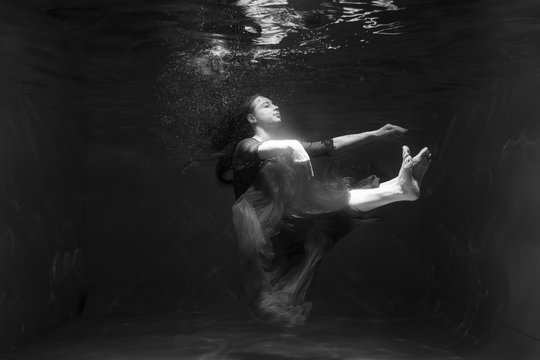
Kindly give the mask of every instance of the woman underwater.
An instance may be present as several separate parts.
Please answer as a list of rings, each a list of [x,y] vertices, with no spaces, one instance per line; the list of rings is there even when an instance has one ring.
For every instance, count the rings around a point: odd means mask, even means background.
[[[281,117],[278,106],[265,96],[255,95],[245,100],[236,113],[213,134],[212,149],[221,151],[215,174],[222,183],[233,183],[236,197],[232,210],[240,257],[244,298],[253,316],[261,321],[292,326],[302,324],[311,312],[311,303],[303,301],[316,268],[323,256],[328,253],[337,240],[348,233],[355,223],[361,222],[366,212],[392,202],[417,200],[420,193],[420,184],[430,162],[431,154],[425,147],[414,157],[410,155],[408,147],[403,146],[401,168],[396,178],[379,184],[375,176],[353,184],[337,177],[331,181],[320,181],[314,176],[310,158],[333,155],[372,138],[393,135],[401,136],[407,129],[388,124],[375,131],[346,135],[318,142],[276,139]],[[233,179],[225,179],[225,172],[233,170]]]

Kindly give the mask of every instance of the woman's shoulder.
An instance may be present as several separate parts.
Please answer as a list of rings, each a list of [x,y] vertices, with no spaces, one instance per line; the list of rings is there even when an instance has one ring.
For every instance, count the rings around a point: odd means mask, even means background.
[[[248,137],[243,139],[239,142],[242,143],[258,143],[260,142],[253,137]]]
[[[257,150],[258,152],[258,146],[262,143],[253,138],[244,138],[238,143],[234,152],[233,161],[235,163],[241,163],[252,162],[258,159]]]
[[[251,137],[247,138],[245,138],[241,140],[238,144],[236,148],[236,151],[254,151],[261,143],[257,140]]]

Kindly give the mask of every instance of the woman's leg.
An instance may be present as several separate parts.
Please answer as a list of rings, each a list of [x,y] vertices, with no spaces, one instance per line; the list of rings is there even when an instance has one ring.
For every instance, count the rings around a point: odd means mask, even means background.
[[[411,157],[408,147],[404,146],[402,155],[403,159],[401,168],[397,177],[389,181],[380,184],[379,188],[367,189],[354,189],[350,190],[350,194],[349,205],[358,210],[366,212],[387,204],[398,201],[414,201],[420,196],[420,184],[430,162],[430,154],[427,148],[422,149],[414,158]]]

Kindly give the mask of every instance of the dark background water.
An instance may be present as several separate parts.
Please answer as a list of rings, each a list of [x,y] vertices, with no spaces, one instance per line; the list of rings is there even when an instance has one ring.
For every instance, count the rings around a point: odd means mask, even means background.
[[[234,199],[231,189],[217,186],[211,165],[196,167],[183,174],[179,166],[185,161],[205,154],[205,125],[219,118],[227,107],[246,95],[261,93],[278,102],[289,135],[312,140],[377,128],[389,122],[409,128],[405,138],[370,143],[337,159],[348,169],[374,172],[385,180],[399,170],[401,144],[408,144],[415,152],[427,144],[435,156],[424,182],[421,199],[414,203],[396,203],[375,211],[385,221],[361,227],[340,242],[322,264],[308,297],[314,301],[314,314],[364,319],[432,316],[451,326],[455,348],[474,346],[488,356],[534,358],[540,336],[539,279],[539,167],[540,7],[532,1],[335,2],[303,1],[260,2],[196,1],[145,3],[141,1],[82,1],[75,4],[45,0],[32,2],[4,2],[0,7],[2,81],[1,104],[1,267],[0,329],[5,349],[72,317],[165,312],[225,314],[244,311],[237,298],[239,273],[230,209]],[[315,170],[322,169],[328,161],[316,161]]]

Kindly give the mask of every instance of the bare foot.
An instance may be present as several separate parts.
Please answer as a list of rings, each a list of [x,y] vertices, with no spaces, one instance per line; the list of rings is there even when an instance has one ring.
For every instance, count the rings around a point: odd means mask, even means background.
[[[413,172],[413,159],[410,155],[409,147],[403,145],[403,153],[402,151],[403,161],[399,173],[397,177],[397,183],[400,187],[403,192],[404,200],[417,200],[420,194],[419,182],[415,178]]]
[[[414,179],[417,180],[419,187],[421,183],[425,173],[427,170],[431,161],[431,154],[428,148],[424,147],[412,160],[413,174]]]

